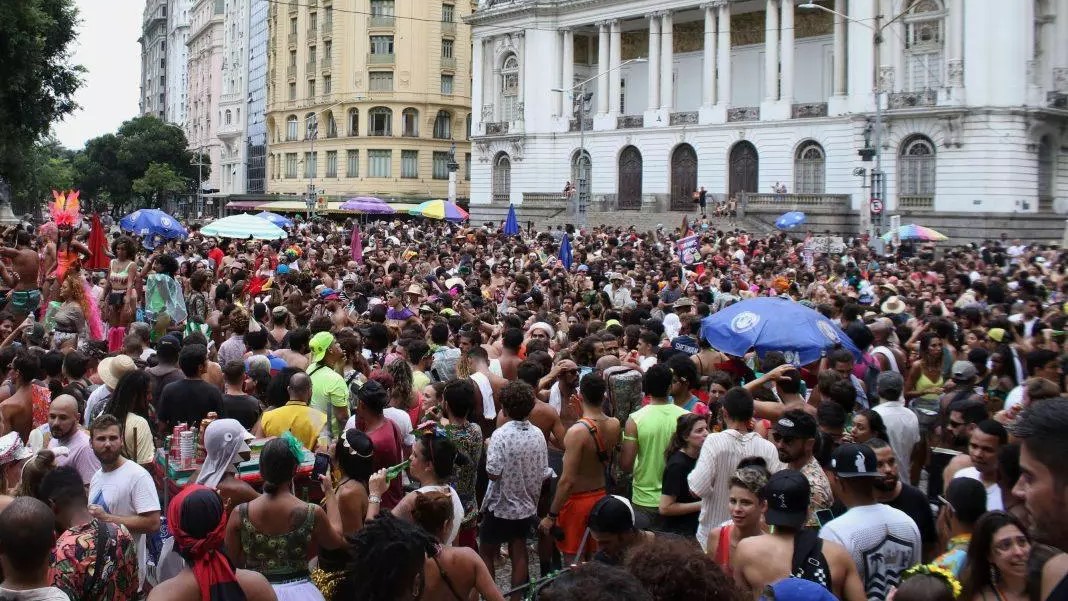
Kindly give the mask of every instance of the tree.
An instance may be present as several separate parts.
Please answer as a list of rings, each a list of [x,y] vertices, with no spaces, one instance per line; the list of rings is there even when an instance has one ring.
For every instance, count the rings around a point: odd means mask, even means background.
[[[161,207],[166,195],[180,192],[187,189],[188,181],[184,178],[179,176],[169,164],[154,162],[149,165],[143,176],[132,182],[132,190],[143,196],[150,207]]]
[[[77,109],[72,97],[82,83],[81,75],[85,69],[70,64],[70,44],[76,38],[77,11],[72,0],[19,0],[0,2],[0,122],[3,126],[3,133],[0,137],[0,176],[8,180],[14,190],[25,190],[32,175],[31,163],[33,146],[55,121]]]
[[[12,209],[16,214],[37,213],[44,202],[50,202],[51,198],[50,190],[65,190],[74,187],[76,179],[73,161],[77,154],[65,148],[54,138],[50,136],[35,143],[26,154],[24,176],[13,189]]]

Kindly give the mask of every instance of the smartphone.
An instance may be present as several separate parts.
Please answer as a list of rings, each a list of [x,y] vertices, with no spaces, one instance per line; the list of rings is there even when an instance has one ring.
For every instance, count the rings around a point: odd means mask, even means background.
[[[835,518],[831,509],[822,509],[816,511],[815,514],[817,521],[821,527],[824,526]]]
[[[331,465],[331,459],[328,454],[317,452],[315,456],[314,464],[312,472],[312,481],[318,481],[320,477],[327,474]]]

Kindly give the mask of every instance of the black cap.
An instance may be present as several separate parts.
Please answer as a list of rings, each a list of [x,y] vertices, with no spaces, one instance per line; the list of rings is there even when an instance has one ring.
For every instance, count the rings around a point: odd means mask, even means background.
[[[784,469],[772,475],[763,489],[761,496],[767,501],[767,510],[765,516],[766,523],[775,526],[780,526],[797,529],[802,527],[807,519],[810,500],[810,485],[806,477],[800,471],[789,469]]]
[[[818,426],[816,420],[806,413],[801,413],[795,415],[783,416],[773,424],[772,429],[781,436],[802,439],[814,439],[818,431]]]
[[[880,477],[877,467],[877,459],[873,450],[866,445],[851,443],[842,445],[833,452],[830,466],[832,471],[840,478]]]
[[[625,533],[643,526],[640,514],[636,513],[629,501],[622,496],[614,495],[606,495],[596,502],[589,514],[588,521],[588,528],[592,531],[603,533]]]

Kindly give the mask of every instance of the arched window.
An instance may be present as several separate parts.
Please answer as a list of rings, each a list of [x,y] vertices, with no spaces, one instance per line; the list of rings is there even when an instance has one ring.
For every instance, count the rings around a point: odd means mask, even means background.
[[[496,158],[493,165],[492,180],[492,186],[493,202],[505,203],[510,201],[511,165],[508,155],[502,152]]]
[[[317,115],[312,111],[305,116],[305,140],[310,140],[317,137],[317,131],[318,127],[317,122]]]
[[[823,194],[825,190],[825,156],[824,151],[820,144],[812,141],[808,141],[800,145],[795,157],[794,172],[795,179],[794,184],[794,192],[800,194]]]
[[[586,150],[580,152],[576,151],[573,155],[571,165],[571,181],[574,186],[577,193],[589,192],[589,187],[591,183],[592,171],[592,163],[590,155]]]
[[[904,91],[917,92],[941,87],[943,80],[945,28],[945,10],[941,0],[912,0],[904,18],[905,32],[905,48]]]
[[[368,131],[368,135],[373,136],[392,136],[392,110],[386,107],[375,107],[370,109],[368,114],[369,118]]]
[[[229,126],[232,122],[232,113],[230,109],[225,110],[224,119],[224,123]]]
[[[451,130],[451,114],[446,111],[442,110],[437,113],[437,115],[435,119],[433,137],[437,139],[449,139],[452,137]]]
[[[1038,195],[1040,203],[1051,203],[1054,195],[1053,191],[1054,187],[1053,183],[1056,155],[1055,148],[1051,136],[1045,134],[1040,141],[1038,151]]]
[[[927,208],[932,207],[935,193],[935,148],[933,143],[927,138],[923,136],[914,136],[905,140],[901,147],[899,159],[899,207]]]
[[[500,81],[502,99],[501,116],[502,121],[509,122],[519,118],[518,106],[519,102],[519,63],[515,54],[510,54],[503,60],[500,75]]]
[[[402,136],[407,137],[419,137],[419,129],[418,125],[419,113],[417,109],[410,107],[402,111]]]
[[[296,115],[290,115],[286,121],[286,141],[296,141],[298,138],[298,123]]]
[[[359,111],[356,107],[348,110],[348,136],[359,136]]]
[[[326,134],[328,138],[336,138],[338,134],[337,129],[337,123],[332,111],[328,111],[325,116],[325,118],[327,129],[327,134]]]

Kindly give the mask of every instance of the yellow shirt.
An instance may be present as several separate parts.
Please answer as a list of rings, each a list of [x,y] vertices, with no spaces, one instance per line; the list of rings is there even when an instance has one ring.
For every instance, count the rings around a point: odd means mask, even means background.
[[[327,415],[320,410],[310,407],[302,401],[290,401],[285,406],[265,412],[262,416],[262,428],[265,436],[270,437],[281,436],[285,431],[289,431],[308,449],[315,449],[318,437],[323,434],[323,429],[327,421]]]

